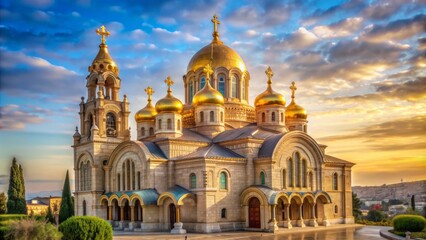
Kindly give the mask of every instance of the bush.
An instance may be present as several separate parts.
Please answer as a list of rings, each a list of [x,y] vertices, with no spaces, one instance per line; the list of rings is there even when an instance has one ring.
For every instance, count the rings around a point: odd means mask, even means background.
[[[9,227],[7,226],[0,226],[0,240],[4,240],[6,239],[6,235],[9,230]]]
[[[19,220],[28,218],[28,216],[24,214],[1,214],[0,217],[0,222],[10,220]]]
[[[113,232],[110,224],[104,220],[100,218],[91,216],[75,216],[68,219],[59,225],[59,229],[63,234],[63,240],[89,240],[93,239],[106,240],[111,240]]]
[[[40,221],[36,221],[35,219],[23,219],[25,220],[16,221],[12,222],[9,226],[8,232],[6,235],[7,239],[26,240],[26,239],[39,240],[60,240],[62,236],[62,232],[61,234],[56,227],[51,224]]]
[[[380,222],[386,219],[387,218],[386,214],[382,211],[376,210],[370,210],[367,215],[367,220],[376,222]]]
[[[395,231],[405,232],[406,231],[415,232],[419,232],[423,230],[426,226],[426,220],[424,217],[415,215],[397,215],[393,220],[393,226]]]

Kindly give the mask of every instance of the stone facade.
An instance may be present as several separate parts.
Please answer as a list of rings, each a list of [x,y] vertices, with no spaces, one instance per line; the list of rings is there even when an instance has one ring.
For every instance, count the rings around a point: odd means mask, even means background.
[[[260,231],[274,231],[279,228],[308,227],[353,222],[352,212],[351,171],[352,163],[325,154],[326,146],[318,144],[307,132],[306,112],[298,115],[286,124],[286,101],[267,100],[277,96],[283,100],[282,95],[272,91],[272,69],[267,69],[268,89],[262,96],[263,100],[255,108],[247,104],[250,78],[244,65],[233,66],[229,62],[213,71],[211,85],[225,96],[217,104],[199,100],[194,108],[190,99],[202,86],[204,81],[210,81],[208,69],[196,69],[199,54],[195,54],[184,78],[185,88],[185,106],[175,99],[167,106],[167,96],[161,100],[160,111],[150,119],[145,116],[138,124],[138,140],[131,140],[128,127],[129,104],[125,95],[122,101],[118,97],[120,82],[118,67],[102,45],[94,62],[97,66],[105,62],[114,66],[113,70],[101,67],[91,67],[87,78],[88,98],[80,103],[80,133],[77,128],[74,137],[74,161],[76,181],[75,202],[75,215],[92,215],[101,217],[111,222],[115,229],[138,231],[169,231],[173,233],[196,232],[215,232],[248,229]],[[217,48],[224,48],[218,38],[211,43]],[[172,81],[168,78],[168,97],[170,101]],[[225,86],[222,93],[219,84]],[[199,117],[203,111],[203,120]],[[231,50],[227,46],[228,55]]]

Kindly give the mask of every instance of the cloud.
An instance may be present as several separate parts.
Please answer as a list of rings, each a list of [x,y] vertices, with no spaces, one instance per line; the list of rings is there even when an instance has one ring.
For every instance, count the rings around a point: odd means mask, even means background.
[[[167,29],[157,27],[152,29],[152,31],[158,36],[159,40],[161,40],[165,42],[176,42],[176,38],[179,38],[184,40],[188,42],[199,42],[200,40],[200,38],[194,36],[188,33],[184,33],[180,31],[168,31]]]
[[[263,37],[263,44],[269,47],[273,50],[288,51],[300,50],[309,47],[318,42],[318,37],[313,33],[301,26],[299,29],[290,34],[284,35],[284,36],[264,34]]]
[[[42,58],[29,56],[20,52],[16,52],[0,49],[1,57],[9,60],[0,62],[0,71],[2,72],[2,76],[0,80],[1,87],[0,91],[12,96],[41,97],[46,97],[56,101],[62,101],[70,98],[74,99],[79,95],[83,93],[84,83],[76,84],[76,81],[84,79],[84,77],[61,66],[54,65]]]
[[[338,15],[342,13],[351,14],[355,14],[361,11],[367,6],[365,2],[362,0],[349,0],[341,4],[336,5],[324,10],[322,9],[318,9],[311,14],[312,15],[308,17],[302,22],[306,25],[310,25],[314,24],[318,21],[323,19],[330,18],[336,15]]]
[[[20,106],[16,105],[8,105],[0,107],[1,116],[0,121],[0,129],[7,130],[14,130],[23,129],[25,128],[27,124],[36,124],[44,122],[45,120],[37,115],[26,111],[21,109]]]
[[[362,18],[358,17],[353,17],[355,18],[350,18],[344,19],[336,23],[326,26],[322,25],[314,27],[312,31],[319,37],[322,38],[330,38],[345,37],[353,35],[357,31],[361,28],[363,20]]]
[[[360,37],[362,40],[379,43],[384,42],[391,40],[395,41],[404,40],[425,32],[426,30],[426,15],[420,14],[412,18],[397,20],[390,22],[385,25],[371,25],[367,27]]]

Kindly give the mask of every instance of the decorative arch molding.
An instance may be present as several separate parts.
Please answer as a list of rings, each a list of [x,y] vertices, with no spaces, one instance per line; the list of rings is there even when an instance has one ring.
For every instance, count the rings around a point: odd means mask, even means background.
[[[327,192],[320,191],[315,194],[315,202],[318,202],[316,201],[321,200],[323,204],[333,203],[332,202],[332,200],[330,196]]]
[[[302,198],[302,203],[306,198],[309,202],[310,203],[314,203],[316,199],[315,200],[315,195],[313,193],[309,192],[308,192],[304,194]]]
[[[142,142],[128,141],[127,141],[120,143],[114,150],[108,160],[108,166],[111,170],[116,164],[117,160],[119,160],[123,155],[127,153],[132,152],[138,156],[141,164],[145,161],[146,163],[151,157],[149,151],[146,147]]]
[[[226,173],[228,178],[231,178],[231,174],[229,170],[225,168],[221,168],[217,173],[218,174],[216,174],[219,179],[220,175],[221,172],[225,172]]]
[[[294,192],[290,194],[289,197],[289,202],[292,203],[290,202],[294,199],[298,204],[302,204],[303,202],[303,197],[300,193],[296,192]]]
[[[105,104],[104,108],[105,112],[105,117],[106,115],[106,114],[110,112],[114,114],[118,122],[120,116],[118,115],[121,111],[121,110],[117,105],[113,104]]]
[[[124,194],[120,196],[119,200],[118,204],[119,202],[119,206],[123,206],[125,205],[125,201],[126,199],[129,203],[130,206],[130,197],[126,194]]]
[[[77,163],[77,170],[80,170],[80,165],[82,161],[90,160],[89,161],[91,166],[93,167],[95,165],[94,160],[94,158],[92,154],[88,151],[84,151],[79,155]]]
[[[261,206],[268,205],[268,201],[267,197],[264,192],[257,187],[249,187],[242,192],[240,196],[241,205],[244,206],[248,206],[249,202],[249,200],[253,197],[255,197],[259,199],[260,203]]]
[[[190,193],[186,193],[180,196],[176,196],[171,192],[163,192],[159,197],[157,201],[157,205],[160,206],[162,206],[167,199],[169,198],[172,200],[173,204],[181,206],[184,205],[184,200],[187,199],[191,199],[195,202],[196,202],[196,198],[195,198],[194,194]]]
[[[282,199],[284,202],[284,204],[290,204],[290,200],[288,196],[285,192],[278,192],[274,197],[272,200],[273,200],[273,204],[278,204],[279,199]]]
[[[99,74],[95,72],[91,72],[87,77],[86,79],[87,79],[86,87],[92,87],[97,85],[96,82],[96,80],[99,76]]]
[[[119,77],[117,77],[114,73],[109,71],[106,71],[101,74],[102,78],[106,84],[107,79],[113,79],[113,86],[115,87],[119,87],[120,85],[120,81]]]

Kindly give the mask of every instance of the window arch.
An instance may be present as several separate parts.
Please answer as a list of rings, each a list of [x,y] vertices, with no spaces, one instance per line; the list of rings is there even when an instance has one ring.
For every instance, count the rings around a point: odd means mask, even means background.
[[[236,98],[237,96],[237,77],[236,75],[232,75],[231,80],[231,96],[232,98]]]
[[[214,118],[214,111],[210,111],[210,122],[214,122],[215,121]]]
[[[111,112],[108,112],[106,116],[106,132],[107,136],[112,137],[116,136],[116,119],[115,115]]]
[[[226,189],[224,190],[228,189],[228,177],[225,171],[224,173],[223,170],[220,174],[220,189]]]
[[[333,190],[338,190],[338,175],[339,174],[335,173],[333,175]]]
[[[286,176],[287,178],[286,174],[286,170],[284,168],[282,171],[282,182],[283,180],[282,184],[282,188],[286,188],[287,185],[286,180]]]
[[[288,161],[288,167],[287,165],[288,173],[288,185],[291,187],[295,186],[293,184],[293,161],[291,157]]]
[[[145,136],[145,129],[143,126],[141,129],[141,136]]]
[[[226,218],[227,213],[226,208],[222,208],[221,211],[221,217],[222,219]]]
[[[271,115],[271,121],[274,122],[275,122],[275,112],[272,112]]]
[[[206,82],[206,78],[203,76],[200,81],[200,89],[198,90],[200,90],[205,86]]]
[[[161,130],[162,128],[162,119],[158,119],[158,129]]]
[[[202,110],[200,113],[200,121],[201,123],[204,122],[204,113]]]
[[[225,95],[225,79],[224,75],[220,75],[219,77],[218,86],[218,90],[224,97]]]
[[[306,171],[307,171],[306,161],[304,158],[302,161],[302,185],[303,187],[307,187]]]
[[[91,170],[90,161],[84,161],[86,162],[82,162],[80,168],[80,188],[82,191],[86,191],[91,190]]]
[[[172,120],[171,119],[167,119],[167,128],[168,130],[172,129]]]
[[[264,112],[262,112],[262,122],[265,122],[266,121],[266,117]]]
[[[83,205],[82,203],[83,207],[83,216],[86,216],[87,215],[87,211],[86,200],[83,200]]]
[[[149,130],[149,135],[154,135],[154,130],[151,126]]]
[[[119,186],[119,190],[123,191],[134,190],[136,189],[136,177],[137,179],[135,168],[135,164],[133,160],[127,159],[122,163],[122,172],[121,170],[122,184],[120,188]],[[120,176],[120,174],[118,174],[118,179]]]
[[[262,171],[260,174],[260,181],[261,185],[265,185],[266,180],[265,177],[265,173]]]
[[[191,173],[190,176],[190,188],[192,189],[196,188],[196,177],[195,173]]]
[[[295,163],[294,161],[295,167],[295,177],[296,187],[300,187],[300,155],[297,151],[294,155]]]

